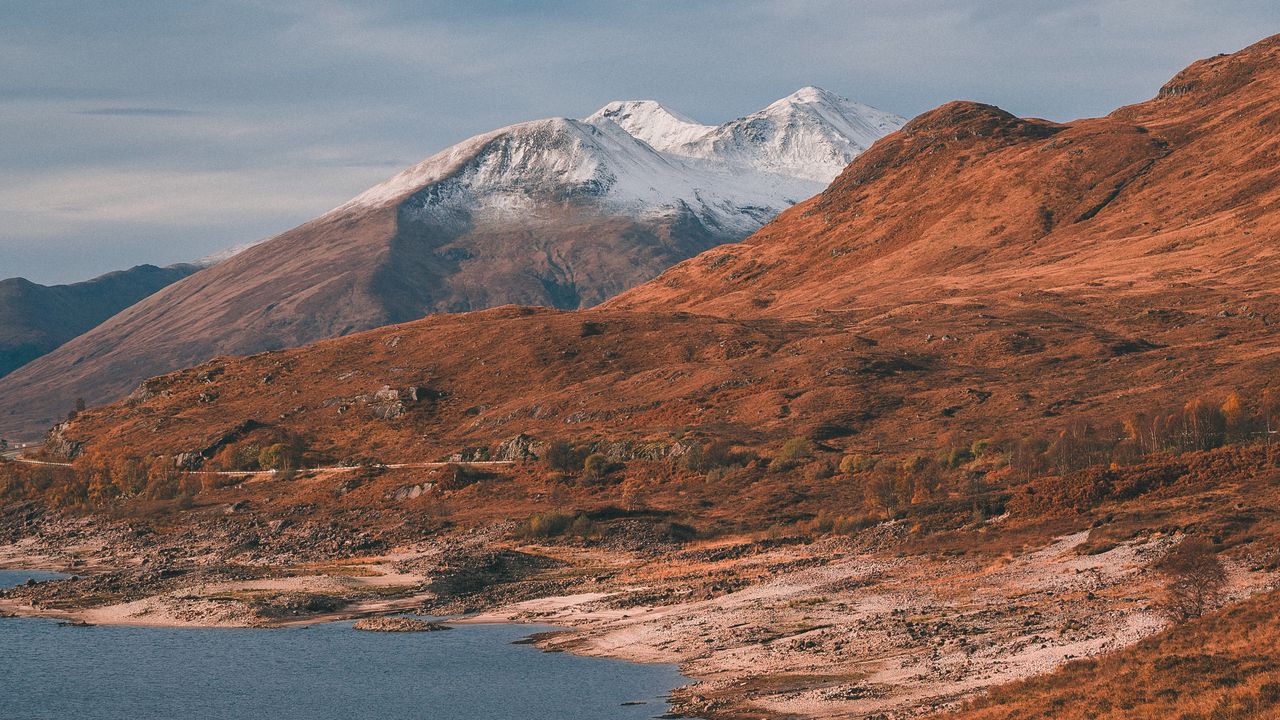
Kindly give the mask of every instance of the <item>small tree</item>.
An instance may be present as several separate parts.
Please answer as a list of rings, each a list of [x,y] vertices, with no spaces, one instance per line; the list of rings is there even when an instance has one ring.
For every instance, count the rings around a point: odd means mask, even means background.
[[[806,437],[798,436],[789,439],[784,443],[775,455],[774,462],[783,467],[788,468],[802,460],[810,458],[813,453],[813,445]]]
[[[1230,442],[1242,442],[1248,439],[1252,429],[1250,425],[1250,418],[1239,393],[1233,391],[1225,399],[1220,408],[1225,427],[1226,439]]]
[[[1198,398],[1187,402],[1183,409],[1183,433],[1190,450],[1208,450],[1221,446],[1226,427],[1226,421],[1220,407]]]
[[[563,472],[574,472],[581,468],[583,460],[582,454],[569,442],[562,440],[555,440],[549,444],[544,454],[544,460],[551,469]]]
[[[611,464],[606,455],[599,453],[594,453],[587,456],[583,462],[583,468],[584,474],[590,479],[600,481],[611,469]]]
[[[1199,617],[1219,603],[1226,581],[1226,573],[1223,565],[1210,544],[1200,538],[1188,537],[1173,547],[1154,565],[1167,578],[1165,598],[1161,609],[1172,621],[1183,621]]]
[[[285,443],[278,443],[260,449],[258,459],[258,465],[264,469],[288,472],[297,466],[297,457],[292,447]]]
[[[887,464],[881,464],[872,469],[869,473],[864,485],[865,503],[868,509],[881,513],[886,516],[892,516],[899,507],[898,497],[895,485],[895,471]]]

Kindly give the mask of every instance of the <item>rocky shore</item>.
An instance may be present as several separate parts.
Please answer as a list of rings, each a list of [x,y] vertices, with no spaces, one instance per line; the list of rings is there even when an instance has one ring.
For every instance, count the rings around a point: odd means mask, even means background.
[[[519,544],[502,528],[450,534],[363,554],[348,550],[319,558],[286,542],[233,546],[235,534],[150,532],[125,524],[52,519],[18,541],[0,547],[0,566],[61,568],[76,575],[0,591],[0,611],[98,624],[266,627],[353,618],[364,631],[424,631],[445,627],[398,614],[450,615],[458,622],[527,622],[571,628],[532,639],[544,649],[646,662],[674,662],[696,682],[675,692],[673,711],[692,717],[850,717],[899,716],[948,708],[985,687],[1049,670],[1068,660],[1120,648],[1160,629],[1162,622],[1151,606],[1155,580],[1146,568],[1173,538],[1154,533],[1096,552],[1086,529],[995,560],[986,556],[903,555],[895,547],[893,524],[874,527],[855,536],[804,541],[743,536],[631,551],[581,543]],[[1239,598],[1275,584],[1275,574],[1234,569],[1232,593]],[[349,547],[347,539],[335,538],[333,547]]]

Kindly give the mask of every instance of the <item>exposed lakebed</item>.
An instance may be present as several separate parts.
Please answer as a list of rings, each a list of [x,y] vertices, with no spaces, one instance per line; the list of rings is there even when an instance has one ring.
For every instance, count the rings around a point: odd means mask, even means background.
[[[0,618],[0,705],[6,717],[36,720],[168,720],[172,718],[244,720],[263,718],[289,720],[429,718],[433,720],[483,720],[543,718],[573,720],[624,720],[655,717],[666,711],[665,695],[685,680],[673,666],[636,664],[545,652],[513,642],[543,628],[512,625],[460,625],[453,632],[389,634],[356,632],[349,621],[275,630],[205,629],[110,626],[75,627],[44,619]],[[51,575],[30,571],[0,571],[0,588]]]

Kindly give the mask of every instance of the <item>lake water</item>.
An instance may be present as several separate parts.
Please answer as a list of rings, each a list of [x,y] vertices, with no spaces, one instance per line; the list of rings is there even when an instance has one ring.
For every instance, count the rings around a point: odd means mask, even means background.
[[[665,695],[685,680],[672,665],[643,665],[549,653],[511,642],[544,628],[508,625],[463,625],[449,631],[429,633],[368,633],[351,630],[350,623],[330,623],[290,629],[181,629],[110,626],[73,627],[42,619],[0,618],[0,716],[8,720],[392,720],[625,720],[650,718],[666,713]],[[11,586],[42,575],[26,571],[0,571],[0,586]]]

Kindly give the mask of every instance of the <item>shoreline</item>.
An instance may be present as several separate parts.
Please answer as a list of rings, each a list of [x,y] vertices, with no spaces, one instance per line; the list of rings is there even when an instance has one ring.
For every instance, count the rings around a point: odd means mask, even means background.
[[[676,667],[689,684],[673,690],[672,712],[710,720],[743,716],[828,718],[942,710],[994,685],[1050,671],[1066,661],[1119,649],[1156,632],[1164,625],[1150,610],[1148,562],[1175,538],[1161,536],[1129,541],[1097,554],[1080,553],[1090,534],[1084,529],[1017,554],[994,558],[908,557],[871,544],[831,539],[798,546],[735,538],[699,543],[672,553],[649,555],[580,547],[515,545],[492,535],[434,540],[376,555],[288,565],[160,565],[158,570],[140,570],[159,563],[109,541],[89,544],[105,551],[98,557],[50,554],[34,544],[0,546],[0,568],[63,567],[82,576],[0,596],[0,611],[63,621],[158,627],[285,628],[395,614],[440,618],[449,625],[500,624],[552,627],[556,630],[532,632],[527,640],[542,650]],[[1277,577],[1235,572],[1232,595],[1242,598],[1276,583]],[[110,568],[108,553],[120,564],[96,576],[84,576],[88,567]],[[123,592],[117,603],[102,601]]]

